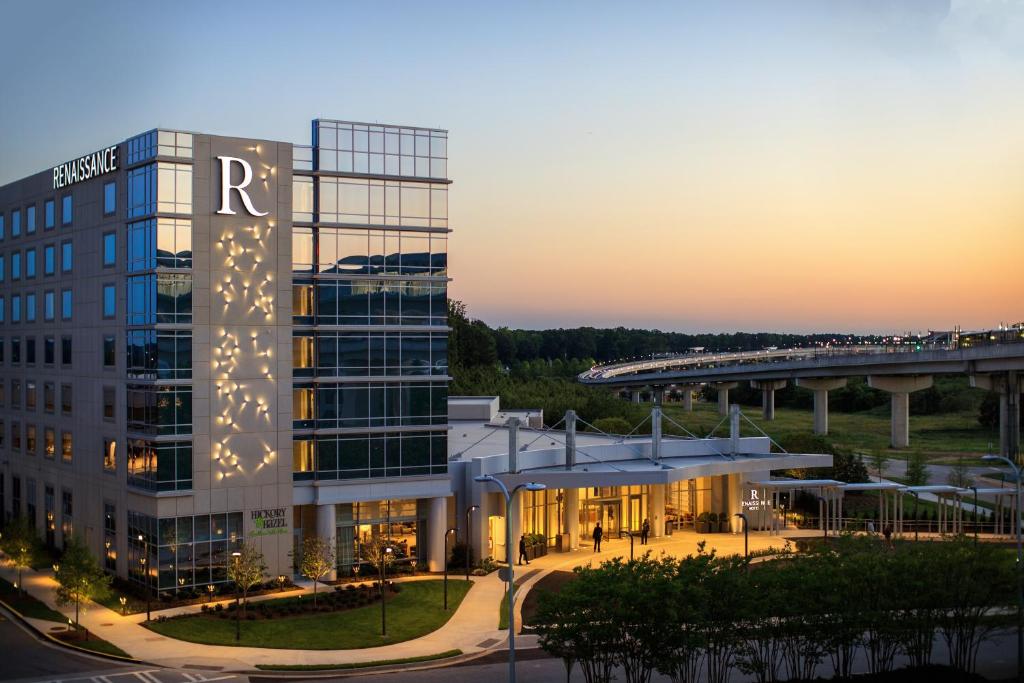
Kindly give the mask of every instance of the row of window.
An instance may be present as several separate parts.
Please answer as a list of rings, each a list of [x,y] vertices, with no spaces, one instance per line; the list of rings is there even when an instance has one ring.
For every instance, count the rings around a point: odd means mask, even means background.
[[[29,379],[11,378],[9,382],[9,398],[10,408],[19,410],[23,407],[29,411],[36,411],[38,404],[38,388],[40,384],[37,380]],[[55,413],[56,405],[56,383],[45,381],[41,383],[42,389],[42,403],[44,412],[51,414]],[[60,384],[61,396],[61,413],[66,416],[70,416],[72,411],[72,384]],[[6,407],[8,403],[7,383],[0,378],[0,407]],[[105,394],[108,387],[104,387]]]
[[[7,273],[8,255],[10,266],[10,281],[18,281],[23,277],[27,279],[36,278],[38,270],[37,248],[29,248],[23,253],[19,251],[13,251],[8,254],[0,254],[0,283],[6,281]],[[57,244],[47,244],[42,249],[42,268],[44,276],[54,276],[57,270]],[[73,244],[71,240],[66,240],[60,243],[60,272],[65,273],[71,273],[73,266]],[[104,265],[113,265],[113,261],[106,263],[106,243],[108,234],[112,239],[115,233],[107,233],[104,237]]]
[[[317,151],[316,166],[319,170],[418,177],[445,178],[447,173],[447,135],[446,131],[357,124],[323,120],[313,121],[313,144]]]
[[[443,326],[447,324],[447,284],[443,282],[404,280],[326,280],[308,281],[296,280],[293,285],[293,323],[300,325],[429,325]]]
[[[18,365],[24,362],[30,365],[37,363],[37,351],[36,336],[27,336],[23,339],[19,336],[12,336],[10,340],[10,360],[12,365]],[[52,365],[56,364],[57,340],[53,335],[44,335],[43,340],[43,364]],[[72,337],[65,335],[60,338],[60,365],[70,367],[72,363]],[[6,363],[6,347],[5,338],[0,337],[0,364]],[[104,358],[106,358],[106,349],[107,339],[113,340],[113,337],[104,337]]]
[[[189,133],[163,130],[152,130],[130,139],[126,142],[127,154],[127,165],[133,165],[157,156],[163,156],[185,158],[191,158],[193,154],[193,135]]]
[[[339,436],[318,436],[314,438],[298,438],[293,441],[293,479],[297,481],[370,478],[443,474],[447,472],[447,437],[443,434],[405,434],[399,435],[355,437]]]
[[[57,512],[55,508],[55,489],[53,485],[44,482],[44,513],[45,525],[44,530],[46,546],[55,547],[55,533]],[[67,539],[71,537],[74,529],[73,514],[73,492],[68,489],[61,489],[61,526],[63,538]],[[32,478],[26,478],[25,497],[25,514],[34,528],[37,524],[37,488],[36,481]],[[21,480],[20,476],[12,476],[12,512],[14,517],[19,518],[22,514],[22,491]],[[0,474],[0,487],[3,483],[3,478]]]
[[[447,234],[390,230],[386,231],[320,227],[316,228],[295,227],[293,231],[293,273],[306,273],[390,275],[411,275],[444,276],[447,271]]]
[[[448,185],[441,183],[432,183],[321,176],[316,178],[298,175],[293,177],[292,195],[293,199],[293,220],[301,222],[335,223],[366,225],[446,228],[448,224]]]
[[[37,229],[37,207],[34,203],[25,207],[11,210],[9,215],[10,237],[16,238],[22,235],[24,229],[24,234],[34,234]],[[56,205],[54,199],[48,199],[43,201],[43,226],[45,230],[53,229],[56,225]],[[73,221],[73,197],[70,193],[61,197],[61,226],[70,226]],[[0,240],[4,240],[7,235],[7,227],[6,214],[0,211]],[[116,205],[116,184],[112,182],[104,186],[105,210],[107,196],[112,193]],[[116,210],[116,206],[114,210],[104,213],[112,213]],[[24,226],[22,219],[24,215]]]
[[[294,332],[293,337],[293,377],[330,376],[407,375],[447,375],[447,335],[429,335],[409,333],[373,334],[363,332],[342,333],[320,332]]]
[[[447,423],[447,385],[443,383],[370,383],[298,385],[293,387],[293,429],[371,428],[369,427],[440,425]]]
[[[18,421],[10,421],[10,450],[19,453],[23,452],[29,456],[37,456],[39,444],[37,424],[23,424]],[[43,456],[49,459],[56,459],[58,444],[58,431],[52,427],[43,427]],[[67,430],[60,430],[59,437],[60,459],[65,463],[73,463],[73,441],[72,432]],[[4,436],[6,432],[2,420],[0,420],[0,448],[4,447]]]
[[[21,294],[15,294],[10,297],[10,317],[7,317],[6,296],[0,296],[0,324],[8,320],[12,323],[29,323],[36,322],[38,318],[37,301],[37,295],[34,291]],[[56,314],[56,292],[52,290],[43,291],[42,302],[42,320],[47,321],[54,321]],[[73,317],[73,292],[70,288],[60,290],[60,312],[61,320],[70,321]],[[112,285],[104,285],[104,317],[114,317],[114,310],[108,307],[107,296],[112,307],[116,301]],[[108,296],[107,287],[112,288]]]

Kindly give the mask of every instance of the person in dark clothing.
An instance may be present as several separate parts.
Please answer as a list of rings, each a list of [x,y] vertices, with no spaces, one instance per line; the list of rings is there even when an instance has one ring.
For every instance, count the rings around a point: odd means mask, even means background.
[[[650,530],[650,523],[648,519],[645,519],[642,525],[641,532],[641,544],[643,545],[647,544],[649,536]]]
[[[601,522],[597,522],[593,531],[592,536],[594,543],[594,552],[601,552],[601,543],[603,536],[603,530],[600,523]]]
[[[886,525],[883,529],[883,534],[886,544],[891,547],[892,545],[892,538],[893,530],[891,525]]]
[[[527,547],[525,537],[525,535],[521,535],[519,542],[519,553],[518,564],[522,565],[524,561],[528,566],[530,563],[527,557]]]

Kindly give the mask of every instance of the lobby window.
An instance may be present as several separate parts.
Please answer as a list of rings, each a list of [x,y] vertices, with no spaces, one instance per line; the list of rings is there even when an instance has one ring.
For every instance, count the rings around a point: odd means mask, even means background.
[[[116,440],[112,438],[103,438],[103,471],[110,473],[116,472]]]
[[[155,442],[143,440],[133,440],[128,443],[127,462],[129,485],[151,491],[191,490],[192,486],[192,443],[188,441],[170,442]]]
[[[72,415],[72,406],[73,402],[72,389],[72,385],[68,384],[61,384],[61,409],[62,415],[67,416]]]
[[[43,387],[44,409],[45,413],[53,414],[55,411],[56,392],[54,382],[44,382]]]
[[[25,387],[25,410],[35,412],[37,405],[37,383],[33,380],[26,380]]]
[[[53,321],[55,316],[55,292],[51,290],[44,292],[44,321]]]
[[[31,248],[26,250],[25,255],[25,274],[26,278],[35,278],[36,274],[36,248]]]
[[[21,253],[16,251],[11,254],[11,279],[16,281],[21,279]]]
[[[44,246],[44,275],[49,276],[54,275],[56,266],[55,262],[56,260],[55,247],[53,244]]]
[[[102,397],[103,405],[102,407],[103,419],[107,421],[115,421],[116,388],[112,386],[104,386],[102,392]]]
[[[312,177],[301,176],[297,175],[293,177],[293,221],[313,222],[314,200],[314,182]]]
[[[44,336],[44,363],[48,365],[53,365],[55,362],[55,338],[51,335]]]
[[[116,198],[117,194],[116,189],[116,182],[110,182],[103,185],[103,211],[105,216],[116,214]]]
[[[71,320],[73,316],[73,298],[71,289],[65,289],[61,291],[62,301],[61,305],[62,307],[62,313],[61,318],[66,321]]]
[[[71,272],[73,267],[73,251],[72,242],[68,240],[61,243],[61,248],[62,252],[61,259],[62,260],[61,267],[61,271],[65,273]]]
[[[49,230],[55,228],[55,203],[53,199],[47,199],[44,203],[44,230]]]
[[[187,324],[192,322],[192,276],[187,274],[161,273],[128,277],[127,308],[127,321],[129,325],[169,323]]]
[[[103,339],[102,354],[102,362],[104,367],[113,368],[116,364],[116,338],[112,335],[104,335]]]
[[[112,232],[108,232],[103,235],[103,266],[106,267],[112,266],[116,264],[116,233]]]
[[[36,293],[27,293],[25,299],[25,308],[26,322],[35,322],[36,318]]]
[[[114,318],[116,315],[116,285],[112,284],[104,284],[102,291],[102,314],[104,318]]]
[[[129,377],[151,379],[190,379],[192,375],[192,335],[190,331],[131,330],[127,334],[128,344],[127,373]]]
[[[72,363],[72,336],[61,336],[61,364],[64,366],[70,367]]]
[[[36,231],[36,206],[33,205],[26,208],[26,234],[34,234]]]
[[[73,198],[71,194],[62,197],[62,226],[68,226],[72,224],[73,218]]]
[[[190,386],[158,387],[139,385],[127,385],[127,418],[129,430],[156,435],[189,434],[192,429],[192,390]]]
[[[192,268],[192,224],[190,219],[158,218],[135,222],[128,224],[128,272],[136,272],[155,269],[156,267],[175,268]]]
[[[11,236],[12,238],[21,236],[21,210],[13,210],[11,214]]]
[[[61,431],[61,439],[62,461],[65,463],[71,463],[73,460],[73,442],[72,433],[69,431]]]
[[[50,427],[44,428],[44,457],[51,459],[55,459],[56,449],[56,433],[54,429]]]

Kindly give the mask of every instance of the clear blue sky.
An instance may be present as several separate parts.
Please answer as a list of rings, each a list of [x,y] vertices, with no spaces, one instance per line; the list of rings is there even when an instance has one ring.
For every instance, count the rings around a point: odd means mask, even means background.
[[[0,184],[157,126],[308,143],[310,120],[316,116],[443,127],[451,130],[452,295],[494,326],[628,325],[673,329],[914,330],[930,327],[988,325],[1022,316],[1019,263],[1024,231],[1024,14],[1019,3],[910,0],[621,3],[337,2],[6,2],[1,5]]]

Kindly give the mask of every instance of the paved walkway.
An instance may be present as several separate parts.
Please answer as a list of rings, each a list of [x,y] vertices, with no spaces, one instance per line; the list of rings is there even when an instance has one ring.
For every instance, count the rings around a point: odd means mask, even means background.
[[[440,629],[417,639],[379,647],[354,650],[295,650],[204,645],[180,641],[162,636],[142,626],[145,614],[123,616],[100,605],[92,605],[81,614],[81,623],[89,630],[143,661],[168,668],[209,667],[224,671],[249,671],[259,664],[333,664],[387,660],[433,655],[453,649],[472,654],[503,646],[508,636],[507,631],[498,630],[499,607],[506,588],[496,571],[484,577],[473,577],[473,585],[452,618]],[[538,570],[519,589],[517,596],[517,626],[523,596],[539,580],[552,571],[561,570],[618,556],[629,557],[629,539],[605,540],[603,552],[594,554],[588,546],[571,553],[553,553],[533,561],[528,570]],[[648,550],[677,556],[695,553],[699,542],[706,541],[709,550],[713,547],[721,554],[743,553],[743,534],[698,535],[692,532],[678,532],[672,536],[653,540],[647,547],[635,542],[634,552],[638,555]],[[63,614],[72,614],[74,609],[56,607],[55,599],[56,584],[51,571],[24,571],[23,582],[30,594]],[[749,538],[751,551],[772,547],[782,549],[785,538],[752,531]],[[152,612],[154,616],[179,614],[200,609],[194,606]],[[0,574],[9,581],[17,580],[17,572],[6,562],[0,569]],[[517,646],[535,646],[536,636],[517,636]],[[52,622],[31,620],[40,630],[49,630],[57,626]],[[810,536],[819,532],[792,530],[792,536]],[[516,573],[522,577],[528,568],[516,566]]]

